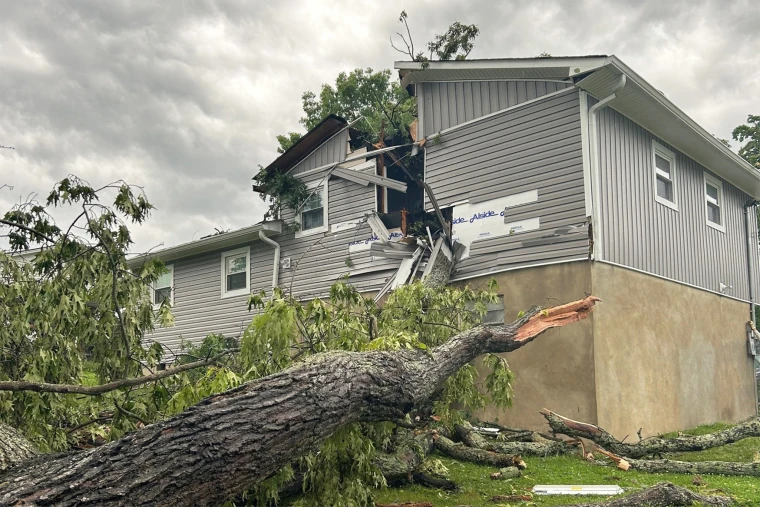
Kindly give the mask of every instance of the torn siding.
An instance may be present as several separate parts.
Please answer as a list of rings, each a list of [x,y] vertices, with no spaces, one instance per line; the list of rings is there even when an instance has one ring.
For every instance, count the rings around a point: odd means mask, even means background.
[[[348,149],[349,135],[348,128],[335,135],[324,143],[291,169],[290,174],[294,176],[315,168],[320,167],[335,162],[340,162],[345,160]]]
[[[398,260],[372,257],[369,248],[349,253],[349,245],[354,242],[365,242],[374,235],[366,222],[357,227],[346,223],[362,220],[366,214],[374,213],[376,208],[376,185],[365,186],[344,179],[332,177],[328,182],[328,208],[326,220],[331,228],[339,224],[345,224],[345,228],[333,233],[318,234],[296,238],[294,233],[282,234],[273,238],[281,245],[281,259],[290,258],[291,268],[280,270],[280,286],[293,292],[295,296],[304,297],[323,296],[334,282],[343,275],[349,275],[349,281],[361,291],[374,291],[380,289],[399,264]],[[303,181],[308,184],[323,180],[326,171],[306,176]],[[286,223],[291,223],[294,217],[292,209],[283,213]]]
[[[425,176],[442,208],[458,202],[453,208],[454,228],[466,226],[479,227],[484,219],[494,221],[495,234],[476,235],[470,246],[468,257],[457,264],[452,280],[465,278],[537,264],[582,259],[588,256],[588,236],[575,230],[570,234],[557,234],[574,225],[582,225],[586,223],[581,145],[580,106],[578,93],[572,90],[461,127],[442,136],[440,144],[427,146]],[[522,203],[503,209],[503,198],[536,191],[536,201]]]
[[[443,130],[463,123],[571,86],[570,83],[551,81],[466,81],[464,82],[425,82],[420,85],[421,91],[419,101],[421,99],[422,137],[429,136]]]
[[[599,148],[601,179],[601,237],[603,259],[716,292],[720,292],[720,282],[733,287],[726,295],[748,300],[749,293],[743,204],[753,199],[681,152],[608,106],[599,111]],[[655,201],[653,158],[653,139],[676,153],[675,174],[675,191],[678,212]],[[706,225],[704,176],[705,172],[722,182],[724,202],[722,209],[725,233]],[[759,281],[758,252],[753,248],[753,266],[754,280]],[[589,97],[589,107],[598,101]],[[757,237],[751,243],[757,246]]]

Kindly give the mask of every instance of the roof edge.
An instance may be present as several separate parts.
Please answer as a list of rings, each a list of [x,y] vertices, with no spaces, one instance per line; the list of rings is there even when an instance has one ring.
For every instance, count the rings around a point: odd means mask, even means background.
[[[613,66],[628,77],[632,79],[655,100],[686,124],[706,141],[721,152],[733,162],[751,174],[756,180],[760,181],[760,172],[744,159],[721,142],[679,108],[662,93],[655,88],[647,81],[634,71],[618,58],[613,55],[610,59],[609,64]]]
[[[230,247],[244,242],[257,240],[259,231],[266,231],[278,234],[282,232],[282,220],[264,222],[225,233],[211,236],[195,241],[193,241],[135,256],[128,259],[127,263],[130,268],[138,267],[148,260],[157,258],[165,262],[172,261],[215,250]]]

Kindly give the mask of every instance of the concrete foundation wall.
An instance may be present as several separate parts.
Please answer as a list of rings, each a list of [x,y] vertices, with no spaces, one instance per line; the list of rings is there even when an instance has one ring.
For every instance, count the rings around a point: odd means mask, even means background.
[[[749,317],[749,304],[624,268],[596,262],[591,267],[593,293],[604,301],[595,310],[589,324],[593,325],[593,344],[596,379],[596,401],[599,407],[598,424],[620,438],[629,435],[635,436],[640,427],[648,435],[693,427],[703,423],[739,421],[755,414],[755,396],[752,358],[746,352],[746,323]],[[573,414],[563,414],[575,418]]]
[[[516,377],[513,386],[515,395],[512,409],[487,408],[476,415],[484,420],[496,421],[507,425],[539,430],[547,430],[545,420],[538,412],[545,407],[573,418],[594,423],[596,419],[596,393],[592,325],[590,319],[561,328],[549,330],[531,343],[520,349],[505,356]],[[535,305],[550,306],[584,297],[584,291],[591,292],[591,263],[580,261],[568,263],[516,270],[459,282],[455,285],[478,287],[492,278],[496,279],[504,296],[505,322],[512,322],[520,311]],[[478,366],[483,382],[487,373],[482,367]]]

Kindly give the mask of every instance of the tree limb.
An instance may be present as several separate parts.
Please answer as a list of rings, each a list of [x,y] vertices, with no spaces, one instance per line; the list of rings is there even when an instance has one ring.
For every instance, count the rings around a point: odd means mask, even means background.
[[[17,228],[28,232],[34,235],[44,239],[51,243],[55,243],[55,240],[48,236],[34,229],[24,225],[14,222],[3,219],[0,219],[0,223],[8,226]]]
[[[172,418],[143,428],[119,440],[91,450],[36,459],[5,473],[0,482],[0,504],[52,504],[64,506],[79,505],[84,501],[104,506],[123,505],[215,505],[271,475],[297,458],[315,449],[336,430],[348,423],[393,420],[417,407],[427,405],[439,395],[446,380],[462,367],[482,354],[511,352],[527,344],[547,329],[575,322],[589,315],[598,299],[592,297],[543,311],[535,307],[509,326],[480,326],[454,336],[444,344],[428,350],[375,351],[362,353],[338,351],[317,355],[291,368],[209,398]]]
[[[670,438],[652,437],[644,439],[637,443],[623,443],[617,439],[605,430],[596,425],[575,421],[545,409],[540,412],[546,419],[554,433],[559,433],[577,438],[585,438],[591,440],[605,449],[619,455],[629,458],[639,458],[647,456],[673,452],[684,452],[699,451],[732,443],[750,437],[760,437],[760,419],[755,418],[728,429],[704,435],[694,436],[680,436],[676,438]]]
[[[125,387],[132,387],[159,380],[186,371],[202,367],[211,366],[224,356],[239,351],[239,349],[231,349],[209,359],[181,365],[152,374],[134,378],[124,379],[96,386],[87,386],[68,384],[61,384],[41,383],[25,381],[0,381],[0,391],[22,391],[93,395],[98,395]]]

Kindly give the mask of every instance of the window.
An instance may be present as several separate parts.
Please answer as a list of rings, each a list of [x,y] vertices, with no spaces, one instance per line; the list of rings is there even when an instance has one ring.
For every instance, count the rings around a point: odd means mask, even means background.
[[[224,252],[222,255],[221,267],[222,271],[222,279],[221,294],[222,298],[249,294],[250,266],[250,248],[246,247],[232,251]]]
[[[322,186],[313,185],[308,188],[311,194],[300,209],[297,220],[300,226],[294,237],[299,237],[328,231],[328,225],[327,204],[328,200],[327,189],[327,182],[324,182]]]
[[[159,276],[157,280],[154,283],[152,289],[152,301],[155,306],[159,306],[164,300],[168,300],[169,304],[173,304],[173,265],[168,265],[166,266],[167,271]]]
[[[706,215],[707,225],[719,230],[725,232],[722,209],[723,203],[723,191],[722,182],[706,173],[704,174],[705,182],[705,193]]]
[[[653,140],[654,165],[655,187],[655,200],[660,203],[675,210],[678,210],[677,206],[675,182],[676,159],[674,153]]]
[[[482,316],[481,323],[489,325],[504,325],[505,314],[504,299],[504,295],[498,295],[499,301],[495,303],[486,303],[486,314]],[[475,306],[474,303],[468,303],[465,307],[469,310],[474,310]]]

